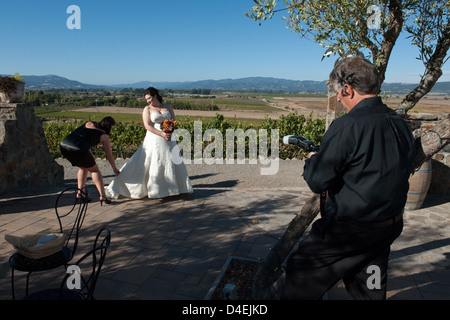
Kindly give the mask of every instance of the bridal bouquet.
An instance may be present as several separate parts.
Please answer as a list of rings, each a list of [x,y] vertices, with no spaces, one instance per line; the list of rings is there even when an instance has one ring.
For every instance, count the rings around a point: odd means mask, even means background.
[[[165,120],[162,125],[163,129],[165,133],[172,133],[177,127],[178,126],[176,121],[174,120]]]

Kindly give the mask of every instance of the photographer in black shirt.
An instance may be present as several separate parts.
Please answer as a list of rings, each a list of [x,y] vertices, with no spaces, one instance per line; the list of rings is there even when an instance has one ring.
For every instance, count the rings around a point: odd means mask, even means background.
[[[298,249],[288,259],[285,285],[282,295],[282,299],[319,299],[342,278],[351,297],[355,299],[386,299],[386,289],[388,258],[392,242],[401,234],[403,227],[402,216],[409,186],[408,181],[412,168],[414,156],[414,141],[410,128],[402,118],[384,104],[379,96],[380,88],[379,76],[375,67],[367,60],[355,57],[339,61],[330,75],[330,79],[339,100],[349,112],[333,122],[325,134],[319,151],[310,153],[306,161],[303,175],[311,190],[316,193],[327,193],[323,216],[314,223],[309,234],[299,245]]]

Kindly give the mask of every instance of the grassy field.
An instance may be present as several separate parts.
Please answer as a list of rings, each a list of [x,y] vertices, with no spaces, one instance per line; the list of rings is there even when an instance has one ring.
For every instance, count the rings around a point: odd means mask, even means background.
[[[93,113],[89,112],[75,111],[71,110],[51,111],[39,110],[38,107],[35,111],[36,115],[40,117],[45,121],[58,120],[71,120],[94,121],[98,121],[107,116],[112,116],[108,113],[97,112]],[[116,121],[123,122],[142,122],[142,116],[138,114],[132,114],[122,113],[120,114],[115,114],[114,117]]]
[[[223,97],[207,99],[201,98],[175,98],[183,104],[191,106],[193,110],[204,110],[205,105],[217,106],[219,109],[214,111],[219,114],[224,111],[236,111],[235,117],[228,117],[226,120],[232,123],[250,123],[256,126],[264,120],[260,119],[250,119],[247,117],[239,117],[239,112],[250,112],[254,111],[263,112],[273,112],[280,109],[272,106],[264,100],[256,97]],[[113,116],[118,122],[137,123],[142,123],[142,117],[140,109],[134,108],[120,108],[121,112],[114,112],[112,115],[111,112],[97,112],[94,108],[83,107],[54,106],[50,107],[35,107],[35,114],[40,117],[45,121],[60,120],[69,120],[73,119],[85,121],[98,121],[107,116]],[[197,120],[208,121],[214,118],[211,116],[203,116],[179,115],[176,108],[177,120],[182,121],[190,121]],[[176,99],[171,98],[166,100],[170,102]]]
[[[41,111],[36,108],[36,115],[46,121],[52,121],[56,120],[67,121],[73,120],[88,121],[98,121],[107,116],[113,116],[117,122],[142,124],[142,118],[141,114],[131,113],[114,113],[114,114],[103,112],[89,112],[68,110],[58,111]],[[263,119],[253,119],[234,117],[230,117],[225,120],[233,124],[242,123],[251,124],[257,128],[263,121]],[[211,121],[214,117],[207,117],[191,116],[177,115],[177,121],[181,122],[200,121],[207,122]],[[220,111],[216,112],[220,114]]]
[[[192,97],[166,98],[168,102],[175,100],[189,106],[190,110],[179,110],[175,108],[178,121],[189,122],[195,120],[208,121],[214,118],[216,113],[224,115],[225,119],[231,123],[249,123],[257,127],[262,121],[266,114],[278,116],[281,109],[286,113],[294,112],[308,116],[312,111],[314,118],[325,119],[328,100],[326,95],[309,94],[285,94],[279,93],[275,94],[263,93],[241,93],[230,95],[224,94],[218,95],[214,98],[196,98]],[[45,121],[75,119],[85,121],[93,120],[97,121],[106,116],[113,116],[119,122],[142,124],[141,108],[129,108],[125,107],[109,109],[105,108],[62,106],[53,106],[51,107],[35,107],[35,113]],[[448,113],[450,109],[450,103],[448,97],[442,97],[426,96],[410,112]],[[400,101],[398,96],[386,98],[385,103],[394,108]],[[215,110],[206,112],[205,106],[216,106]]]
[[[250,99],[236,98],[232,99],[228,98],[229,99],[223,98],[219,98],[215,100],[215,104],[219,106],[219,108],[225,108],[237,110],[253,110],[270,111],[274,111],[278,108],[271,107],[266,101],[255,98]]]

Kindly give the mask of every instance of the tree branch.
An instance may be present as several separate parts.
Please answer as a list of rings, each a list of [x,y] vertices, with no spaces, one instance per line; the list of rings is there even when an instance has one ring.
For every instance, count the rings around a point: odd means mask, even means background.
[[[404,21],[403,16],[403,8],[401,0],[391,0],[388,7],[389,11],[390,20],[391,22],[388,29],[384,35],[383,40],[381,44],[381,49],[376,56],[374,54],[374,63],[377,67],[380,74],[380,80],[382,84],[385,79],[385,75],[387,68],[388,62],[394,46],[402,30]]]
[[[396,111],[405,113],[416,105],[419,100],[428,93],[429,93],[442,74],[442,67],[446,60],[445,59],[448,51],[450,47],[450,24],[447,24],[443,32],[441,37],[438,42],[434,53],[429,60],[426,69],[426,73],[422,78],[418,86],[405,97],[398,107]]]

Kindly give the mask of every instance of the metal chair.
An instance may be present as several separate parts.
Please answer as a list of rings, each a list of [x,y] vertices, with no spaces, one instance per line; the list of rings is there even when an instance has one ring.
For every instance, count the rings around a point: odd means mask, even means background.
[[[26,295],[28,295],[29,277],[32,272],[44,271],[57,268],[61,266],[66,267],[73,257],[77,249],[79,234],[86,215],[88,204],[88,194],[77,188],[72,187],[66,189],[59,194],[55,203],[55,211],[57,218],[60,233],[65,233],[67,237],[62,250],[49,256],[38,259],[30,259],[17,252],[10,257],[9,261],[12,271],[11,273],[12,277],[11,281],[12,289],[12,298],[15,299],[14,271],[16,270],[28,273],[26,280]],[[72,221],[72,217],[74,222],[69,224],[67,229],[62,223],[67,220]]]
[[[58,288],[44,290],[33,293],[23,298],[23,300],[95,300],[94,295],[95,288],[110,244],[111,234],[109,227],[104,227],[98,232],[91,250],[85,254],[76,262],[68,268],[67,272],[61,283],[60,287]],[[73,265],[75,272],[69,273],[70,269]],[[85,271],[90,267],[91,273],[86,273]],[[82,276],[85,274],[89,276]],[[91,261],[88,261],[90,257]],[[92,264],[89,266],[89,262]]]

